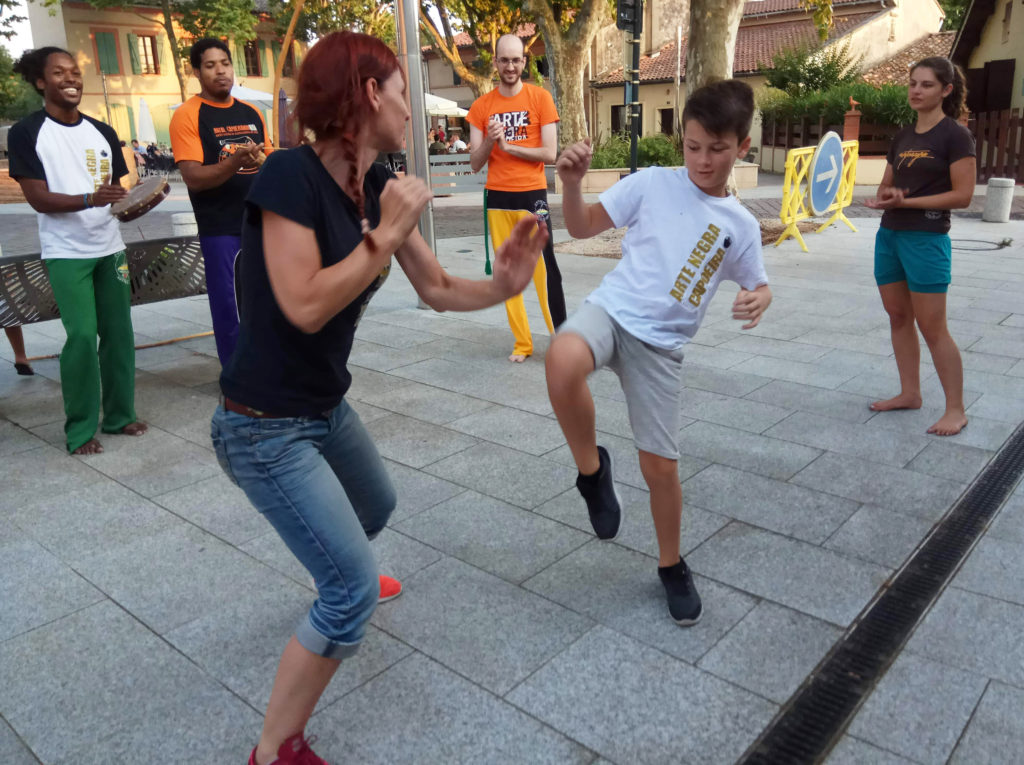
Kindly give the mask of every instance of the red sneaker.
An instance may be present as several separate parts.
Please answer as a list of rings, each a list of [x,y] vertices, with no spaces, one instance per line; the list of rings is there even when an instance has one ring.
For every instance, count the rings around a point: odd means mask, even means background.
[[[379,575],[380,589],[379,603],[389,601],[398,597],[403,592],[402,584],[396,579],[383,575]]]
[[[315,737],[306,740],[301,732],[287,739],[281,744],[278,750],[278,757],[270,765],[329,765],[326,761],[315,754],[310,746],[315,741]],[[256,765],[256,749],[254,748],[249,758],[248,765]]]
[[[379,603],[388,601],[398,597],[403,592],[402,584],[396,579],[381,574],[379,577],[380,590]],[[311,578],[310,582],[313,588],[317,590],[315,580]]]

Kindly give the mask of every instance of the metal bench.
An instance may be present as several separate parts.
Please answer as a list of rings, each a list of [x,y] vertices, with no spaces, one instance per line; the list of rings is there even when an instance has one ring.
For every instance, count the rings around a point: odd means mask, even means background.
[[[435,195],[441,196],[464,192],[483,191],[487,178],[487,170],[486,165],[478,174],[472,171],[470,161],[470,154],[445,154],[429,156],[430,174],[431,187]]]
[[[174,237],[126,244],[126,251],[131,283],[131,305],[145,304],[170,299],[206,294],[205,272],[198,237]],[[38,253],[0,258],[0,327],[10,327],[59,318],[59,313],[44,264]]]

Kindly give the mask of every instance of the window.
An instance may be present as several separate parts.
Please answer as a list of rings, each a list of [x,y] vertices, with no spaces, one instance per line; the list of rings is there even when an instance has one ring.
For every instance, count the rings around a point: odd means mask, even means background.
[[[155,35],[139,35],[136,39],[135,51],[136,51],[138,58],[140,74],[159,74],[159,69],[157,47],[157,39]]]
[[[546,78],[550,77],[550,68],[546,56],[541,56],[534,56],[533,59],[536,64],[537,71],[541,76]]]
[[[287,77],[293,77],[295,70],[295,57],[294,52],[296,43],[293,42],[284,61],[282,76]],[[280,42],[275,40],[271,44],[275,68],[282,54]]]
[[[659,122],[660,132],[665,135],[670,136],[674,134],[675,125],[674,124],[674,108],[663,108],[659,110]]]
[[[624,133],[628,131],[626,106],[622,105],[613,105],[611,108],[611,128],[613,133]],[[638,135],[643,135],[642,110],[642,104],[638,109],[639,113],[638,118]]]
[[[294,77],[295,73],[295,64],[294,43],[289,48],[284,64],[282,76],[287,77]]]
[[[115,33],[111,32],[95,32],[94,36],[97,55],[97,62],[100,73],[107,75],[116,75],[121,73],[119,64],[117,40]]]
[[[243,50],[243,54],[247,75],[257,77],[264,76],[261,66],[260,52],[256,41],[250,41],[245,43]]]

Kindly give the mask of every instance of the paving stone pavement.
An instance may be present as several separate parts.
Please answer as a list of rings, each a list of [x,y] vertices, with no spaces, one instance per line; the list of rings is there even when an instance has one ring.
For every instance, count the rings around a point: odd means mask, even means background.
[[[744,333],[728,314],[734,286],[725,284],[687,356],[680,425],[680,474],[685,498],[683,545],[705,601],[706,618],[686,631],[669,622],[658,581],[653,530],[618,381],[606,371],[592,377],[601,440],[614,452],[627,519],[617,543],[597,542],[575,489],[573,464],[548,404],[542,362],[548,339],[538,334],[536,356],[521,366],[506,362],[511,340],[502,306],[463,315],[419,310],[411,287],[397,268],[366,311],[353,348],[351,399],[389,464],[400,498],[390,526],[373,544],[382,570],[404,580],[403,596],[378,608],[361,652],[341,666],[309,726],[321,755],[334,763],[734,763],[1024,418],[1024,224],[955,220],[955,239],[1016,242],[999,251],[956,251],[949,303],[952,330],[964,353],[970,425],[961,436],[943,440],[923,432],[942,410],[941,390],[925,351],[922,366],[926,407],[917,412],[871,413],[866,404],[895,390],[896,372],[870,263],[876,219],[860,218],[856,234],[843,227],[807,237],[809,254],[792,242],[764,251],[776,301],[758,329]],[[141,439],[107,436],[100,457],[65,455],[57,360],[37,361],[35,378],[14,375],[9,345],[0,349],[0,763],[242,763],[256,740],[280,651],[314,597],[304,570],[218,467],[207,436],[220,373],[212,338],[200,338],[138,351],[137,408],[152,430]],[[1019,763],[1024,746],[1024,597],[1024,488],[1019,487],[829,756],[829,763]],[[205,297],[133,308],[140,345],[208,330]],[[577,306],[615,261],[563,254],[559,259],[570,307]],[[452,274],[482,276],[482,237],[440,239],[439,259]],[[59,352],[64,334],[58,322],[24,327],[29,353]],[[533,327],[544,327],[531,288],[526,300]]]

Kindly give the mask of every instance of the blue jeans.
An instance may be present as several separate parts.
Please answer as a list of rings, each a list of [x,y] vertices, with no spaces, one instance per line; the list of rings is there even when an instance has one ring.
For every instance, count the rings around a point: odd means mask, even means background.
[[[314,578],[319,596],[295,632],[300,644],[314,654],[339,659],[356,652],[379,596],[378,570],[368,542],[384,528],[396,504],[396,492],[376,448],[355,411],[344,401],[324,418],[301,417],[259,420],[218,407],[211,422],[211,435],[217,458],[229,478],[244,490],[250,501],[270,522],[289,548]]]

